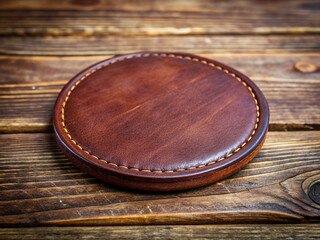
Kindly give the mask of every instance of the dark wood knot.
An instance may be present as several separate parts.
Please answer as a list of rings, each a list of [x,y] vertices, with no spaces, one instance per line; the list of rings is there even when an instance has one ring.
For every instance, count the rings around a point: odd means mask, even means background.
[[[316,182],[316,183],[311,184],[308,190],[308,194],[310,198],[311,199],[316,203],[320,205],[320,182]]]

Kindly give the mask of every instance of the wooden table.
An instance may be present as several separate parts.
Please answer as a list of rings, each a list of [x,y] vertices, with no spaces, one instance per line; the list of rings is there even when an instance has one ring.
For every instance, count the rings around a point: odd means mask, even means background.
[[[101,0],[63,1],[1,1],[0,10],[0,165],[0,239],[71,239],[107,237],[111,239],[133,238],[148,239],[153,238],[164,239],[225,238],[240,239],[298,238],[311,239],[320,237],[320,205],[310,199],[309,188],[320,180],[320,2],[311,0],[287,1],[211,1],[207,0],[177,1],[170,0],[154,1],[105,1]],[[55,100],[63,85],[74,75],[89,65],[113,55],[146,50],[177,51],[194,53],[226,63],[248,75],[263,91],[269,103],[271,112],[270,129],[265,145],[256,158],[240,172],[218,183],[188,191],[156,194],[130,191],[109,185],[78,170],[58,149],[52,132],[51,115]],[[320,188],[311,192],[320,204]]]

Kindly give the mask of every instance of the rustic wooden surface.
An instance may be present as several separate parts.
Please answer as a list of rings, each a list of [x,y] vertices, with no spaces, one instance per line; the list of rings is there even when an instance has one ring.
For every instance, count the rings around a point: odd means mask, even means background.
[[[0,35],[41,35],[45,36],[76,35],[90,36],[95,35],[122,35],[126,36],[137,35],[156,35],[215,34],[287,34],[320,33],[320,26],[318,14],[319,1],[313,0],[285,1],[273,1],[269,3],[262,1],[243,0],[236,4],[225,1],[195,0],[187,1],[179,0],[174,2],[170,0],[158,1],[139,0],[135,1],[101,1],[97,0],[75,1],[41,1],[41,5],[37,0],[27,1],[3,1],[2,8],[0,31]]]
[[[307,196],[310,185],[320,180],[320,2],[315,0],[279,1],[211,1],[207,0],[123,1],[92,0],[62,1],[15,0],[11,1],[0,1],[0,133],[0,227],[25,227],[0,229],[0,239],[20,239],[22,234],[27,239],[59,239],[98,238],[107,235],[112,239],[136,238],[140,239],[213,238],[279,239],[290,238],[316,239],[319,235],[320,207]],[[221,61],[241,71],[255,81],[265,94],[269,103],[271,115],[269,132],[265,145],[255,159],[240,172],[218,183],[189,191],[155,194],[130,191],[108,185],[83,173],[71,164],[58,149],[53,136],[51,124],[51,112],[57,95],[64,84],[75,74],[89,65],[113,55],[149,50],[190,52]],[[264,223],[286,223],[279,225],[268,225]],[[216,224],[249,224],[243,225],[211,225]],[[138,225],[162,224],[158,226],[140,226]],[[189,226],[191,224],[211,224]]]
[[[320,220],[319,206],[309,199],[307,192],[309,184],[320,178],[320,131],[315,131],[291,132],[269,132],[264,148],[253,161],[238,173],[221,182],[193,190],[170,193],[146,193],[130,191],[111,186],[80,171],[67,160],[57,147],[53,134],[49,133],[19,134],[9,134],[1,135],[2,174],[0,187],[3,192],[0,204],[0,225],[14,226],[19,225],[97,225],[156,224],[186,224],[190,223],[205,224],[211,223],[296,222],[312,222]]]
[[[0,239],[5,239],[9,240],[16,239],[21,239],[22,235],[24,240],[47,239],[76,240],[81,239],[114,239],[118,240],[125,239],[129,236],[133,239],[140,239],[144,240],[155,239],[173,240],[178,239],[237,239],[268,240],[277,238],[278,239],[302,239],[307,240],[314,239],[318,239],[320,232],[320,226],[317,224],[300,224],[292,225],[276,224],[258,225],[254,224],[248,225],[239,225],[201,225],[187,226],[179,225],[157,226],[114,226],[110,227],[106,226],[102,227],[66,227],[62,228],[54,227],[47,228],[42,227],[38,228],[20,228],[16,229],[8,228],[0,229]]]
[[[134,36],[130,37],[126,36],[115,36],[111,35],[107,37],[99,36],[90,36],[86,37],[78,36],[56,37],[49,36],[41,37],[37,36],[23,37],[19,36],[15,37],[2,36],[0,44],[0,54],[9,55],[48,56],[75,56],[84,55],[88,56],[99,55],[103,55],[124,54],[129,52],[148,51],[162,51],[191,52],[196,54],[203,53],[283,53],[314,53],[320,51],[319,40],[318,35],[308,35],[254,35],[250,36],[244,35],[239,36],[227,35],[207,35],[199,36],[195,35],[177,36]]]

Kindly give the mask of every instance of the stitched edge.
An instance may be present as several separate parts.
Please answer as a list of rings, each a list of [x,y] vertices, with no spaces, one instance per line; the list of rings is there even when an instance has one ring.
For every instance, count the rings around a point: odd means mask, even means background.
[[[62,105],[61,114],[61,120],[63,128],[70,139],[74,144],[84,152],[89,155],[100,161],[108,164],[113,166],[135,171],[147,172],[162,173],[170,173],[183,171],[196,169],[211,165],[219,162],[232,156],[247,144],[252,138],[255,133],[258,126],[260,114],[260,110],[257,99],[251,87],[244,81],[240,77],[226,69],[213,63],[188,56],[184,56],[172,54],[158,53],[148,53],[144,54],[138,54],[133,56],[129,56],[112,61],[98,67],[94,69],[90,72],[81,77],[71,88],[68,92],[66,97]],[[162,171],[160,170],[154,170],[133,168],[127,167],[129,166],[118,165],[109,161],[100,158],[89,152],[83,148],[72,138],[67,129],[65,125],[65,120],[64,113],[66,104],[69,98],[71,93],[79,83],[86,79],[90,75],[99,70],[114,63],[129,59],[135,58],[146,57],[151,57],[149,56],[170,57],[177,58],[181,58],[197,62],[208,65],[217,69],[221,70],[230,75],[236,79],[244,85],[250,92],[254,100],[256,105],[257,115],[255,126],[249,137],[237,148],[232,152],[221,158],[203,165],[196,166],[183,169],[169,170]]]

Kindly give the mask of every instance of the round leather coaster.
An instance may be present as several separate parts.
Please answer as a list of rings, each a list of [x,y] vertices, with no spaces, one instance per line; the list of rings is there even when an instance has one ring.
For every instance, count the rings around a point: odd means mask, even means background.
[[[262,146],[268,127],[269,115],[267,103],[263,95],[256,85],[245,76],[232,68],[213,60],[189,54],[180,53],[148,52],[115,57],[101,62],[88,68],[70,80],[61,92],[56,102],[53,116],[54,128],[58,143],[65,155],[78,167],[96,177],[110,183],[134,189],[157,191],[180,190],[205,185],[222,179],[238,171],[256,155]]]

